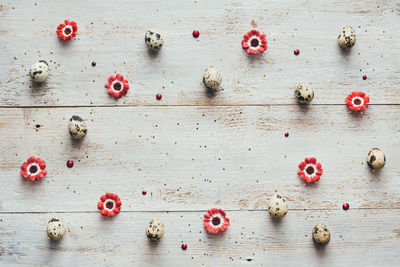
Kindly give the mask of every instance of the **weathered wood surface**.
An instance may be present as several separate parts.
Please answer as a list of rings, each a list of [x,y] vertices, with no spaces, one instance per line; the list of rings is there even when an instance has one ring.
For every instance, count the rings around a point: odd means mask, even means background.
[[[2,154],[7,155],[6,160],[2,162],[2,187],[11,194],[0,203],[3,211],[88,211],[96,209],[96,201],[101,193],[108,191],[117,192],[124,201],[124,210],[138,211],[179,210],[199,210],[215,205],[230,209],[262,209],[270,195],[276,190],[287,197],[291,208],[339,209],[343,201],[350,201],[355,208],[400,208],[400,185],[399,174],[400,157],[398,151],[400,124],[398,117],[400,106],[372,106],[361,116],[350,115],[345,106],[311,106],[307,111],[295,106],[283,107],[145,107],[26,109],[0,109],[0,123],[5,130],[0,133],[1,140],[8,140],[2,147]],[[47,162],[48,174],[43,181],[34,184],[19,177],[19,166],[31,155],[38,155]],[[324,173],[317,185],[305,185],[297,175],[298,165],[307,156],[315,156],[323,165]],[[88,133],[81,143],[74,142],[69,135],[67,128],[68,118],[76,113],[87,120]],[[386,153],[387,166],[378,173],[371,172],[365,162],[369,149],[379,147]],[[73,159],[77,164],[71,169],[65,167],[67,159]],[[142,197],[141,190],[147,190],[149,194]],[[291,133],[288,138],[284,137],[285,132]]]
[[[397,1],[206,1],[60,1],[5,1],[0,4],[0,171],[0,266],[126,266],[226,266],[230,265],[279,266],[287,265],[298,266],[397,266],[400,252],[400,174],[399,135],[400,35],[398,31],[400,6]],[[205,210],[214,206],[226,209],[232,225],[224,234],[211,237],[204,232],[201,219]],[[256,26],[268,35],[269,48],[262,56],[251,58],[240,47],[242,34]],[[296,174],[298,163],[307,156],[316,156],[323,166],[324,173],[319,184],[305,186]],[[46,159],[49,173],[42,182],[26,182],[19,175],[20,166],[31,154]],[[123,202],[122,213],[111,219],[101,217],[95,209],[99,196],[108,191],[118,193]],[[107,77],[116,72],[124,73],[132,86],[127,96],[117,100],[107,96],[104,86]],[[372,104],[364,114],[358,117],[348,113],[343,101],[349,92],[360,90],[369,94]],[[287,198],[290,211],[280,223],[271,220],[265,210],[268,197],[277,191]],[[216,65],[223,75],[223,90],[214,96],[207,94],[201,83],[202,72],[211,64]],[[38,59],[46,59],[51,65],[51,75],[43,86],[32,85],[27,75],[30,65]],[[59,244],[48,242],[45,231],[46,222],[53,216],[62,218],[68,226],[67,235]],[[76,114],[87,120],[89,131],[83,142],[72,142],[67,130],[67,119]],[[297,82],[309,82],[315,90],[314,105],[304,108],[297,106],[292,93]],[[157,246],[148,242],[143,230],[153,216],[161,217],[166,226],[166,234]],[[353,26],[357,33],[357,42],[350,53],[341,53],[336,41],[338,30],[347,25]],[[149,54],[143,41],[145,31],[150,27],[158,29],[165,39],[165,45],[158,55]],[[324,249],[315,248],[311,239],[311,229],[317,223],[326,223],[332,232],[332,242]],[[77,39],[64,44],[55,36],[55,28],[65,19],[74,19],[79,27]],[[373,147],[380,147],[386,153],[387,165],[380,172],[372,173],[365,164],[367,153]],[[340,209],[343,202],[350,202],[351,208],[347,212]],[[200,29],[200,39],[190,36],[193,29]],[[74,169],[64,166],[69,158],[75,161]],[[162,101],[155,101],[155,93],[163,93]],[[187,252],[180,249],[182,241],[189,245]],[[292,54],[295,47],[301,50],[299,57]]]
[[[295,104],[293,94],[295,85],[300,82],[310,83],[315,90],[315,104],[343,104],[346,95],[355,90],[364,90],[371,98],[371,103],[387,104],[392,103],[400,104],[398,90],[400,83],[398,63],[400,59],[399,6],[398,1],[284,1],[175,1],[112,1],[75,1],[55,0],[30,2],[20,1],[3,1],[0,13],[0,51],[2,62],[0,66],[1,85],[0,105],[5,106],[142,105],[206,105]],[[260,57],[249,57],[241,48],[242,35],[255,26],[268,35],[269,49]],[[203,71],[211,64],[215,64],[222,74],[224,91],[213,97],[207,96],[201,82]],[[131,88],[127,96],[117,100],[107,95],[104,87],[107,77],[116,72],[124,74],[130,82]],[[30,89],[31,83],[27,74],[32,63],[39,59],[50,61],[51,75],[44,86],[35,90]],[[148,53],[143,40],[145,32],[149,27],[157,28],[164,35],[165,45],[157,56]],[[60,41],[55,33],[56,26],[66,18],[74,19],[78,24],[78,39],[67,43]],[[357,33],[357,42],[350,53],[342,53],[337,44],[337,35],[342,26],[352,25]],[[192,29],[199,29],[201,34],[197,40],[191,36]],[[164,96],[162,101],[156,101],[154,95],[161,91]],[[302,51],[298,57],[292,54],[296,47]],[[369,77],[366,81],[361,80],[364,73]],[[97,67],[90,66],[93,60],[97,62]]]
[[[280,222],[272,220],[266,212],[256,211],[227,212],[232,223],[231,227],[221,235],[213,236],[207,234],[202,228],[202,212],[124,212],[111,219],[105,218],[96,213],[26,214],[4,214],[0,223],[0,250],[2,261],[11,264],[45,266],[175,266],[242,266],[246,265],[267,266],[398,266],[400,230],[398,221],[394,218],[400,217],[400,210],[373,209],[361,210],[353,209],[348,211],[336,210],[289,211],[284,220]],[[48,242],[45,229],[47,222],[52,216],[63,218],[67,223],[67,235],[58,243]],[[325,222],[331,230],[331,242],[323,249],[314,246],[311,236],[311,231],[315,224]],[[144,233],[147,223],[156,216],[162,219],[166,227],[165,234],[160,242],[150,243]],[[185,252],[179,247],[183,243],[188,244],[188,248]]]

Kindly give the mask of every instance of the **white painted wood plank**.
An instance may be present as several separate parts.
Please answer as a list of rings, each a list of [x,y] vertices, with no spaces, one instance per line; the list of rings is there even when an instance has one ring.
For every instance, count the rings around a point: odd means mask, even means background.
[[[291,209],[340,209],[343,202],[349,202],[353,208],[400,208],[400,184],[399,175],[400,157],[398,151],[400,123],[398,117],[400,106],[372,106],[361,116],[350,115],[344,106],[312,106],[306,111],[296,106],[246,107],[187,107],[68,108],[44,109],[0,109],[0,132],[2,161],[0,171],[0,182],[5,193],[0,196],[1,210],[5,212],[22,211],[96,211],[96,203],[101,194],[109,191],[119,194],[123,202],[123,210],[138,211],[177,210],[201,210],[207,207],[217,205],[227,209],[264,209],[268,198],[275,190],[287,197]],[[21,165],[30,155],[41,156],[47,162],[48,174],[42,182],[32,183],[21,178],[18,171]],[[307,156],[315,156],[323,164],[324,174],[318,184],[306,186],[297,175],[298,165]],[[67,121],[74,113],[86,119],[89,128],[88,133],[82,143],[72,142],[67,129]],[[371,173],[365,162],[368,151],[375,146],[386,152],[387,165],[378,173]],[[68,159],[75,160],[75,165],[71,170],[65,166]],[[148,194],[142,197],[141,190],[147,190]],[[290,136],[284,138],[284,132],[289,132]]]
[[[34,214],[0,214],[0,261],[2,266],[14,264],[21,266],[126,266],[130,265],[141,266],[241,266],[245,265],[258,266],[392,266],[398,265],[398,256],[400,252],[400,231],[398,222],[387,218],[399,218],[400,209],[380,210],[376,209],[354,210],[344,211],[289,211],[281,222],[272,221],[266,212],[227,212],[232,224],[230,228],[222,234],[215,236],[207,235],[202,226],[203,212],[192,212],[122,213],[109,220],[96,213]],[[68,230],[66,236],[58,243],[47,241],[46,230],[47,221],[54,216],[65,220]],[[316,223],[325,223],[331,231],[331,242],[323,249],[314,247],[310,232]],[[148,222],[155,216],[162,218],[166,231],[159,243],[150,243],[144,233]],[[189,248],[184,252],[180,247],[183,241]]]
[[[46,1],[24,2],[5,0],[0,5],[0,106],[94,106],[89,108],[26,109],[0,108],[0,180],[3,192],[0,196],[0,265],[86,266],[91,265],[187,266],[268,265],[316,265],[393,266],[399,263],[400,243],[398,219],[400,208],[399,153],[399,105],[372,105],[363,116],[350,116],[343,105],[315,105],[303,110],[294,104],[293,89],[297,82],[311,82],[316,94],[314,104],[343,104],[347,93],[360,89],[369,94],[373,104],[400,104],[398,62],[400,58],[399,7],[397,1],[284,1],[126,1]],[[226,209],[233,225],[225,234],[213,237],[204,233],[201,221],[204,210],[215,206]],[[252,27],[252,20],[268,35],[269,48],[264,55],[255,59],[247,56],[240,47],[241,36]],[[21,163],[32,155],[39,155],[47,161],[49,175],[40,183],[23,182],[18,173]],[[315,156],[323,163],[324,175],[317,185],[305,186],[296,175],[297,165],[306,156]],[[106,191],[118,192],[123,202],[122,213],[112,219],[102,218],[95,209],[98,197]],[[103,86],[107,77],[118,70],[129,79],[132,88],[127,97],[115,101],[107,96]],[[288,199],[289,213],[281,223],[272,222],[264,210],[268,197],[277,190]],[[223,76],[223,91],[213,97],[206,94],[201,82],[201,73],[210,64],[216,64]],[[27,72],[33,61],[43,58],[50,62],[53,74],[42,88],[32,88]],[[64,240],[58,244],[48,242],[45,232],[46,223],[54,215],[66,220],[69,230]],[[66,128],[68,118],[75,113],[87,119],[89,133],[82,143],[72,142]],[[148,54],[143,41],[144,32],[150,27],[158,28],[167,42],[156,58]],[[166,234],[158,245],[150,244],[143,233],[146,225],[153,216],[161,217],[166,225]],[[357,30],[357,44],[349,54],[342,53],[336,43],[337,31],[348,24]],[[78,21],[79,38],[66,44],[58,40],[54,32],[58,24],[68,18]],[[315,249],[310,234],[312,227],[319,222],[326,223],[332,232],[332,241],[325,250]],[[379,147],[386,153],[387,164],[381,172],[372,174],[365,165],[366,154],[371,147]],[[140,107],[112,108],[96,108],[97,105],[136,105]],[[199,29],[201,33],[199,40],[191,37],[192,29]],[[75,167],[69,170],[65,165],[67,159],[74,159]],[[342,202],[350,202],[350,211],[340,210]],[[178,105],[178,107],[141,107],[141,105]],[[202,105],[235,105],[239,107],[198,107]],[[249,106],[265,104],[287,104],[292,106]],[[181,241],[189,245],[187,252],[180,249]],[[159,91],[164,95],[162,102],[154,99]],[[301,49],[300,57],[292,55],[295,48]],[[365,82],[361,78],[363,73],[369,77]],[[93,60],[98,64],[94,68],[89,65]]]
[[[0,105],[7,106],[136,105],[199,105],[294,104],[293,90],[298,81],[310,83],[315,90],[315,104],[343,104],[347,94],[355,90],[362,90],[371,96],[371,103],[400,103],[399,85],[400,35],[397,29],[400,22],[397,1],[342,1],[241,1],[237,0],[205,1],[135,1],[117,0],[112,2],[104,1],[69,1],[60,0],[27,2],[3,0],[0,12],[0,53],[2,60],[0,64]],[[268,34],[269,48],[263,56],[252,58],[242,51],[240,42],[243,34],[252,28],[252,20],[258,25],[258,29]],[[132,87],[127,96],[117,101],[107,95],[104,84],[108,76],[116,71],[126,75]],[[32,90],[27,75],[30,65],[39,58],[49,60],[52,71],[47,83],[43,87]],[[201,82],[202,73],[210,64],[215,64],[222,73],[224,90],[213,98],[206,94]],[[150,27],[157,28],[164,36],[165,46],[157,57],[149,55],[143,40],[144,33]],[[55,33],[56,26],[66,18],[74,19],[79,25],[78,39],[65,43],[59,41]],[[346,25],[353,26],[357,33],[357,42],[350,53],[342,53],[337,44],[337,32]],[[194,39],[191,35],[193,29],[200,29],[200,39]],[[154,95],[159,92],[163,93],[163,100],[157,102]],[[298,57],[292,54],[296,47],[302,51]],[[365,82],[361,78],[364,73],[369,77]],[[93,68],[90,64],[94,60],[98,65]]]

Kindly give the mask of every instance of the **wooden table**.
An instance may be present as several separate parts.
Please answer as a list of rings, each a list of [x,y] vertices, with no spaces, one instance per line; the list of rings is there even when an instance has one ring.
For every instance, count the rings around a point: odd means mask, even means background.
[[[157,1],[142,0],[88,1],[68,1],[54,0],[20,1],[4,0],[0,5],[0,93],[1,184],[0,209],[0,265],[53,266],[221,266],[237,265],[271,266],[294,265],[399,266],[400,242],[400,120],[400,47],[399,20],[400,6],[397,1],[244,1],[239,0]],[[223,208],[232,222],[228,231],[216,236],[207,235],[202,226],[202,215],[211,207]],[[265,32],[269,43],[269,49],[261,56],[249,57],[241,48],[241,36],[253,27]],[[48,174],[42,181],[32,183],[21,178],[18,171],[21,165],[30,155],[43,157],[47,164]],[[296,174],[298,165],[306,156],[315,156],[323,165],[324,173],[319,183],[306,186]],[[122,199],[122,213],[112,218],[100,216],[96,206],[99,197],[106,192],[116,192]],[[117,100],[107,95],[104,85],[108,76],[118,72],[126,76],[132,86],[127,95]],[[210,65],[216,65],[223,77],[223,90],[215,95],[207,94],[202,84],[202,73]],[[363,91],[371,97],[370,107],[361,115],[350,114],[343,101],[351,91]],[[280,222],[272,220],[266,210],[268,197],[277,192],[286,197],[290,211]],[[51,75],[43,86],[33,85],[27,74],[31,65],[41,58],[50,63]],[[83,142],[74,142],[69,135],[66,123],[73,114],[86,119],[89,130]],[[306,108],[298,106],[293,95],[295,85],[300,82],[310,83],[315,92],[314,104]],[[54,216],[66,221],[67,233],[61,242],[50,242],[46,235],[46,224]],[[157,55],[148,52],[144,43],[144,34],[148,28],[159,29],[165,40],[165,45]],[[337,46],[338,30],[349,25],[357,31],[357,43],[347,54]],[[314,247],[310,232],[316,223],[325,223],[331,231],[331,242],[323,249]],[[144,233],[147,224],[154,216],[164,220],[166,233],[160,242],[150,243]],[[379,172],[371,173],[366,164],[367,152],[374,147],[382,148],[387,158],[386,166]],[[78,22],[78,37],[68,42],[60,41],[54,31],[65,18]],[[195,28],[201,32],[196,40],[191,34]],[[70,169],[65,165],[70,158],[76,165]],[[351,208],[345,212],[341,207],[346,201]],[[301,49],[299,57],[292,54],[295,48]],[[157,93],[164,94],[161,102],[155,99]],[[188,245],[187,251],[181,249],[182,242]]]

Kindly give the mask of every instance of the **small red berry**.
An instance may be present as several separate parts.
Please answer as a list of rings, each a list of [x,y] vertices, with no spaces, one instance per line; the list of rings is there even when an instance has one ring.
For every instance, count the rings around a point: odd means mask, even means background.
[[[67,167],[72,168],[74,166],[74,162],[72,160],[68,160],[67,163]]]
[[[349,208],[349,204],[348,203],[344,203],[342,206],[342,207],[344,210],[348,210]]]
[[[194,30],[192,34],[194,35],[192,36],[196,38],[199,37],[199,33],[200,34],[198,30]]]
[[[366,74],[365,76],[364,74],[362,78],[364,79],[362,80],[364,80],[368,79],[367,78]]]
[[[294,52],[295,55],[299,55],[300,52],[299,49],[295,49]]]
[[[158,93],[157,95],[156,93],[156,98],[157,100],[161,100],[162,96],[162,94]]]
[[[144,189],[142,192],[142,195],[146,195],[147,193],[146,189],[145,191]]]
[[[288,137],[289,135],[288,131],[287,133],[284,134],[285,137]]]
[[[181,247],[184,251],[185,250],[187,249],[187,245],[186,244],[182,244]]]
[[[91,64],[93,67],[96,66],[96,62],[94,60]]]

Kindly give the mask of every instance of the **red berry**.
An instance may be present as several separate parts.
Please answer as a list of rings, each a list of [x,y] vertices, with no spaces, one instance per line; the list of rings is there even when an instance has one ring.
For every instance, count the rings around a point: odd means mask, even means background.
[[[146,195],[147,193],[146,189],[145,191],[144,189],[142,192],[142,195]]]
[[[349,204],[348,203],[344,203],[342,206],[342,207],[344,210],[348,210],[349,208]]]
[[[365,74],[362,78],[363,78],[364,81],[365,79],[366,81],[367,77]]]
[[[192,36],[196,38],[199,37],[199,33],[200,34],[198,30],[194,30],[192,34],[194,35]]]
[[[185,250],[187,249],[187,245],[186,244],[182,244],[181,247],[184,251]]]
[[[93,67],[96,66],[96,62],[94,61],[91,63]]]
[[[288,137],[289,135],[288,131],[287,133],[284,134],[285,137]]]
[[[72,160],[68,160],[67,163],[67,167],[72,168],[74,166],[74,162]]]
[[[162,94],[158,93],[157,95],[156,93],[156,98],[157,100],[161,100],[162,96]]]
[[[299,49],[295,49],[294,52],[295,55],[299,55],[300,52]]]

